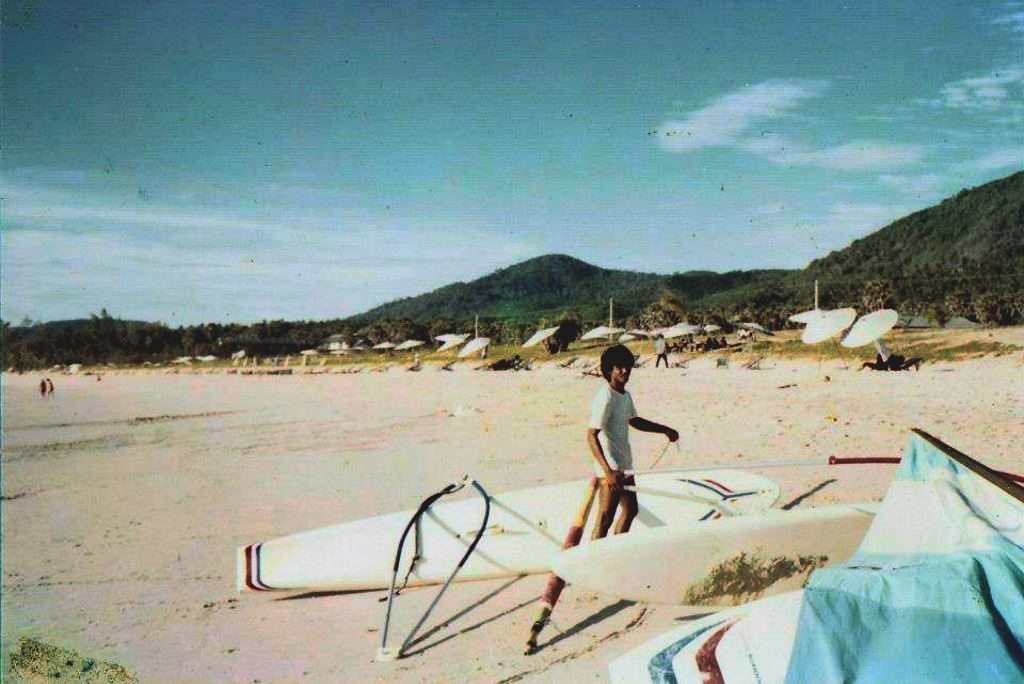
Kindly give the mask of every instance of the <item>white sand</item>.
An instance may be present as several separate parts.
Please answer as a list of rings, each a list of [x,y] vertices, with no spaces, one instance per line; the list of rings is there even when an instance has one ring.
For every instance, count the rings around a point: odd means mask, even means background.
[[[470,472],[494,492],[582,477],[591,472],[583,433],[590,398],[600,380],[550,368],[518,373],[440,372],[430,367],[419,373],[261,377],[217,375],[108,374],[102,379],[53,375],[57,394],[45,401],[36,392],[40,375],[4,376],[3,531],[3,667],[20,636],[29,636],[130,668],[145,682],[329,682],[606,681],[606,662],[676,624],[688,611],[670,606],[644,606],[567,588],[535,656],[520,655],[545,577],[454,585],[424,631],[445,623],[400,662],[373,663],[383,616],[382,592],[312,596],[234,593],[235,547],[308,528],[408,508],[450,480]],[[994,467],[1019,471],[1024,388],[1020,354],[951,364],[928,364],[918,373],[857,373],[838,364],[766,360],[759,371],[714,368],[712,358],[694,360],[687,370],[638,369],[629,385],[641,414],[681,430],[683,453],[667,452],[664,467],[803,459],[822,462],[829,456],[900,455],[911,427],[919,427]],[[782,484],[780,506],[825,483],[800,506],[881,498],[894,466],[845,466],[762,471]],[[404,592],[397,603],[393,635],[400,639],[433,597],[436,587]],[[662,437],[633,433],[634,451],[648,461],[660,451]],[[140,423],[136,417],[179,416]]]

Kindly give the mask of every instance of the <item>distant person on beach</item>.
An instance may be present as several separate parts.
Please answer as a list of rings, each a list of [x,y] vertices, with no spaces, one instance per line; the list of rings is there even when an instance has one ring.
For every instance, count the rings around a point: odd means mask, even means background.
[[[663,335],[660,333],[655,337],[654,348],[657,356],[656,363],[656,368],[660,366],[661,361],[664,360],[667,369],[669,365],[666,346],[666,341]]]
[[[54,391],[54,384],[48,376],[45,381],[47,386],[47,396],[53,395]]]
[[[635,362],[632,352],[623,345],[615,345],[605,350],[601,357],[601,372],[606,381],[594,396],[591,407],[591,416],[586,439],[594,462],[594,470],[602,482],[598,492],[599,500],[598,519],[592,535],[593,539],[605,537],[621,504],[622,512],[616,525],[615,534],[627,533],[638,511],[637,493],[623,489],[636,484],[633,475],[627,475],[625,471],[633,468],[628,428],[664,434],[672,443],[678,440],[678,432],[672,428],[650,421],[638,416],[630,394],[625,389]]]
[[[876,358],[874,363],[870,362],[864,362],[859,370],[867,368],[884,371],[897,371],[908,370],[912,367],[918,371],[923,360],[918,357],[908,359],[902,355],[893,353],[883,342],[877,339],[874,343],[876,350]]]
[[[47,386],[46,379],[41,379],[39,387],[40,391],[40,396],[45,398],[47,394]]]

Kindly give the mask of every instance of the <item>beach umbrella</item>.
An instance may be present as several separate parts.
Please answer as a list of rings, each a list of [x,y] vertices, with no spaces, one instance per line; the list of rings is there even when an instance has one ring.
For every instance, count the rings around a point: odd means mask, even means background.
[[[198,357],[198,360],[202,362],[211,362],[217,360],[217,357],[213,355],[206,355],[208,356],[204,356]]]
[[[623,333],[617,340],[621,343],[632,341],[640,338],[630,333]]]
[[[412,349],[423,345],[425,343],[423,341],[410,339],[403,342],[396,346],[395,349],[397,351],[402,351]]]
[[[394,343],[386,342],[379,343],[373,346],[372,349],[381,350],[387,350],[394,349],[396,345]]]
[[[231,354],[231,358],[234,359],[240,359],[245,358],[246,354],[246,350],[240,350]]]
[[[695,334],[701,332],[701,326],[694,325],[687,323],[679,323],[667,329],[670,331],[676,331],[680,334],[672,336]]]
[[[329,352],[330,355],[338,356],[345,355],[349,355],[351,351],[344,349],[336,349]]]
[[[487,347],[490,343],[490,339],[485,337],[478,337],[475,338],[465,345],[458,355],[459,358],[464,358]]]
[[[523,344],[523,348],[528,348],[537,345],[553,335],[559,330],[560,326],[550,327],[552,328],[541,329],[537,331]]]
[[[658,331],[665,339],[672,339],[683,336],[696,334],[700,331],[700,327],[685,323],[681,323],[671,327],[662,329]]]
[[[438,348],[437,352],[444,352],[459,346],[467,340],[469,336],[468,334],[464,334],[460,335],[445,335],[434,338],[443,341],[442,346]],[[446,339],[441,340],[442,337]]]
[[[753,331],[772,336],[773,334],[771,331],[760,325],[754,322],[737,322],[736,325],[741,328]]]
[[[589,340],[607,338],[612,335],[624,332],[624,329],[620,328],[613,328],[603,325],[586,332],[580,339],[582,340]]]
[[[632,335],[636,337],[654,337],[656,333],[649,331],[641,329],[633,329],[628,331],[628,334]]]
[[[801,339],[805,344],[815,344],[831,338],[851,325],[857,316],[855,308],[845,308],[834,310],[825,310],[820,312],[817,318],[811,320],[803,332]]]
[[[863,346],[871,343],[880,338],[892,329],[898,321],[898,313],[892,309],[882,309],[861,317],[841,342],[842,346],[850,348]]]
[[[801,324],[808,324],[817,319],[820,318],[824,311],[816,308],[814,309],[798,313],[793,315],[788,318],[789,321]]]
[[[720,326],[714,324],[704,325],[703,327],[704,333],[708,333],[716,332],[722,329]]]
[[[444,334],[433,337],[435,340],[444,343],[448,342],[455,339],[465,339],[466,335],[450,334]]]
[[[305,356],[315,356],[319,355],[319,351],[312,349],[307,349],[299,352],[300,355]]]

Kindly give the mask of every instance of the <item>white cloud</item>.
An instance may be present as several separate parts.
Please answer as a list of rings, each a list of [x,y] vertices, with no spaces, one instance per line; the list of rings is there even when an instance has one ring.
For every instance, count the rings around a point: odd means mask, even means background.
[[[961,164],[962,169],[969,172],[990,172],[1009,168],[1024,169],[1024,146],[1017,146],[992,151],[977,159]]]
[[[657,141],[664,149],[675,152],[689,151],[709,147],[730,147],[756,123],[785,116],[800,105],[804,100],[820,96],[828,87],[827,82],[789,79],[780,79],[759,83],[719,97],[706,107],[692,112],[682,120],[667,120],[657,128]]]
[[[909,144],[896,144],[873,141],[855,141],[832,147],[804,153],[794,154],[789,163],[803,164],[838,170],[853,171],[864,171],[907,166],[919,163],[924,155],[924,146]]]
[[[896,144],[870,140],[853,141],[830,147],[816,149],[806,144],[766,130],[755,132],[755,126],[771,120],[794,115],[796,110],[805,100],[821,96],[828,87],[827,81],[771,80],[721,96],[705,108],[690,113],[685,119],[665,121],[657,130],[658,143],[664,150],[683,153],[711,147],[737,149],[756,155],[782,166],[809,166],[846,171],[884,170],[918,164],[924,156],[925,149],[922,145]]]
[[[258,320],[264,318],[329,318],[353,314],[397,297],[415,295],[453,281],[473,278],[542,252],[522,235],[509,235],[506,228],[464,213],[427,219],[419,215],[357,208],[273,206],[250,212],[220,208],[181,208],[138,203],[121,206],[122,197],[115,200],[65,188],[21,188],[5,185],[5,227],[0,258],[0,290],[5,318],[13,320],[26,315],[45,320],[82,316],[105,307],[120,316],[178,324],[214,320]]]
[[[1001,25],[1009,27],[1009,30],[1015,33],[1024,33],[1024,11],[1015,11],[996,18],[991,22],[996,25]]]
[[[920,145],[886,143],[879,141],[854,141],[831,147],[816,150],[780,136],[764,136],[741,141],[738,146],[742,149],[762,157],[780,166],[808,166],[847,171],[883,170],[920,164],[926,149]]]
[[[936,174],[908,175],[898,175],[884,174],[879,176],[879,182],[885,186],[906,194],[921,198],[925,198],[934,196],[941,191],[948,181],[946,177]]]
[[[968,78],[946,84],[941,90],[941,98],[940,103],[949,108],[959,109],[993,111],[1012,105],[1019,105],[1024,89],[1024,68],[1016,67],[1009,67],[1001,69],[997,69],[984,76]]]

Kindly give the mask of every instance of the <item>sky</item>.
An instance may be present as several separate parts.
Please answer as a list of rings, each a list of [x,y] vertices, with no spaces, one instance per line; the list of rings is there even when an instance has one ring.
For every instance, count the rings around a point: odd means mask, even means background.
[[[2,158],[0,162],[0,315],[5,321],[78,319],[106,308],[114,317],[182,324],[338,318],[548,253],[566,253],[602,267],[662,273],[798,267],[959,191],[1024,169],[1024,1],[740,2],[333,2],[83,1],[10,0],[4,3],[2,37]]]

